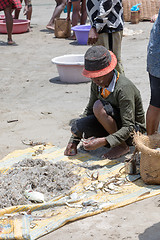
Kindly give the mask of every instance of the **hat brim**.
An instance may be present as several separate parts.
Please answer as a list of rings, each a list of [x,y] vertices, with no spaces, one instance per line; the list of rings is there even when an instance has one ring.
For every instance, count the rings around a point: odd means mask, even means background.
[[[82,75],[88,78],[95,78],[106,75],[107,74],[111,72],[116,67],[117,63],[117,59],[113,52],[109,51],[111,56],[111,61],[110,65],[103,69],[94,71],[89,71],[85,69],[83,69]]]

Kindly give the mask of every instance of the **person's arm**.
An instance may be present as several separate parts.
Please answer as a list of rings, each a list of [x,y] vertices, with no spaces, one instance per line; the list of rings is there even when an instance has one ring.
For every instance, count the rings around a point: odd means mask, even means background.
[[[93,114],[93,106],[95,102],[98,98],[98,88],[96,84],[92,82],[91,83],[91,88],[89,101],[82,115],[82,117],[83,117]]]
[[[120,113],[122,121],[122,127],[117,131],[116,132],[105,137],[101,137],[97,138],[92,137],[88,139],[87,139],[83,142],[83,146],[85,150],[95,150],[100,147],[106,146],[107,145],[111,147],[111,148],[121,144],[121,143],[125,141],[129,138],[130,134],[130,128],[133,127],[132,130],[134,127],[134,107],[131,100],[129,99],[127,100],[123,93],[121,94],[120,94],[119,98],[121,98],[124,100],[120,100],[120,104],[121,108],[120,109]]]
[[[28,0],[24,0],[25,4],[25,5],[23,12],[25,16],[28,12]]]
[[[97,100],[97,96],[98,92],[97,93],[97,88],[96,84],[92,82],[91,85],[91,92],[89,102],[82,115],[82,117],[83,117],[93,114],[93,105],[96,100]],[[75,136],[72,133],[72,135],[65,150],[64,155],[71,156],[76,155],[77,153],[77,147],[79,143],[81,140],[82,139]]]
[[[92,45],[96,43],[98,40],[99,35],[98,32],[103,29],[103,28],[106,23],[107,22],[103,23],[104,19],[105,18],[106,18],[111,11],[112,9],[112,1],[110,0],[101,0],[99,3],[99,7],[97,9],[97,16],[95,16],[95,14],[93,19],[92,11],[90,12],[88,8],[88,14],[91,24],[91,28],[89,32],[88,41],[88,45]],[[87,1],[90,2],[90,0]]]
[[[106,139],[107,143],[111,146],[109,147],[114,147],[120,145],[120,144],[128,139],[131,133],[135,128],[135,111],[137,111],[136,107],[135,106],[135,95],[131,88],[133,87],[131,86],[125,86],[125,89],[123,89],[119,90],[118,94],[118,98],[117,101],[119,102],[120,110],[120,115],[122,123],[122,127],[117,131],[114,133],[107,136]],[[143,121],[144,117],[143,111],[143,107],[141,104],[142,108],[142,109],[138,111],[141,113],[141,122]],[[140,94],[137,93],[136,98],[137,96],[140,100],[141,102]]]
[[[91,45],[95,44],[98,40],[99,34],[98,35],[97,31],[95,27],[91,27],[90,32],[89,30],[88,40],[87,44],[90,45]]]
[[[85,150],[96,150],[98,148],[103,147],[107,145],[107,141],[105,137],[97,138],[91,137],[89,138],[84,140],[83,142],[83,146]]]

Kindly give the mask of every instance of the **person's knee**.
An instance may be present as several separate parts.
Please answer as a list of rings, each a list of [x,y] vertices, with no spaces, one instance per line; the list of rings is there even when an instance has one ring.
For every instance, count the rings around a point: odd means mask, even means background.
[[[65,0],[63,0],[61,4],[62,8],[64,9],[67,3],[67,1]]]
[[[101,116],[99,115],[103,114],[104,110],[102,102],[99,100],[98,100],[94,103],[93,108],[93,112],[96,117]]]
[[[4,11],[5,15],[11,15],[11,8],[9,7],[5,8]]]

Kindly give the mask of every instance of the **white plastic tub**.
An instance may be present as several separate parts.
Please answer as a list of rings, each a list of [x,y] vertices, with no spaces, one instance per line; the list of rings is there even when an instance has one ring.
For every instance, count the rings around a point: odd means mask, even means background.
[[[82,74],[82,71],[84,67],[84,55],[82,54],[72,54],[70,55],[65,55],[53,58],[52,61],[55,65],[56,64],[60,79],[62,82],[73,83],[87,82],[91,80],[89,78],[85,78]]]

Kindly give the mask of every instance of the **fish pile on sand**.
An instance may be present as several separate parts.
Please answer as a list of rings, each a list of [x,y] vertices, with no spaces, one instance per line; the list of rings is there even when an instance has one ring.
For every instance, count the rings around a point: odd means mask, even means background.
[[[66,193],[70,190],[72,186],[79,182],[80,178],[76,173],[75,175],[75,170],[78,170],[78,167],[72,164],[72,165],[66,162],[61,161],[54,163],[48,161],[44,161],[41,159],[25,159],[13,165],[5,174],[0,173],[0,193],[1,199],[0,204],[0,208],[3,208],[18,205],[31,204],[30,200],[26,198],[25,194],[26,190],[32,189],[33,191],[41,193],[44,195],[44,200],[48,201],[57,196]]]

